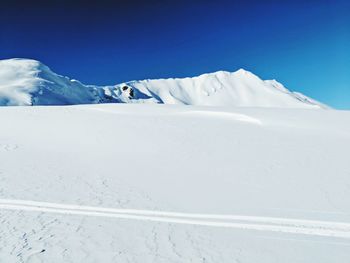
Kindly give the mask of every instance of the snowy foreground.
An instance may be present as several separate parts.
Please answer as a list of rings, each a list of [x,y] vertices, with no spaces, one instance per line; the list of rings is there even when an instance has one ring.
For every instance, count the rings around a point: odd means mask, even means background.
[[[350,113],[332,110],[257,108],[233,108],[163,105],[108,104],[104,105],[29,107],[0,107],[0,262],[246,262],[333,262],[350,262]]]

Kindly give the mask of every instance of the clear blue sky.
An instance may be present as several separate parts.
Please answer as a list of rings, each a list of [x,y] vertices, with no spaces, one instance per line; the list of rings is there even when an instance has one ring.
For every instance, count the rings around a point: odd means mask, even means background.
[[[0,12],[0,58],[22,57],[40,60],[57,73],[78,79],[87,84],[111,84],[136,79],[193,76],[198,74],[220,70],[234,71],[240,68],[245,68],[265,79],[275,78],[291,90],[298,91],[340,109],[350,109],[350,1],[335,0],[331,1],[275,1],[180,1],[155,0],[145,1],[80,1],[7,1],[1,1]]]

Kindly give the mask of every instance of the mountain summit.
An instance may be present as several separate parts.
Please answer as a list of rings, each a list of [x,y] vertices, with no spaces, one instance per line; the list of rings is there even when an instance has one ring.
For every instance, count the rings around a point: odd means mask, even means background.
[[[328,108],[328,107],[302,94],[290,91],[281,84],[275,80],[262,80],[251,72],[241,69],[235,72],[220,71],[189,78],[176,78],[134,81],[127,82],[111,86],[105,86],[85,85],[78,81],[57,74],[50,70],[47,66],[36,60],[14,59],[0,60],[0,106],[33,105],[63,105],[109,103],[150,103],[196,105],[213,106],[258,107],[299,108]]]

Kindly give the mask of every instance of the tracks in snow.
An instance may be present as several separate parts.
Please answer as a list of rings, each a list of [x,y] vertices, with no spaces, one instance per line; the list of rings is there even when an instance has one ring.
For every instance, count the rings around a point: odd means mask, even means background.
[[[206,214],[184,213],[145,210],[127,209],[107,208],[88,206],[72,205],[44,202],[21,200],[0,199],[0,209],[5,210],[15,210],[76,215],[107,217],[123,219],[129,219],[150,221],[205,226],[233,228],[251,230],[279,232],[298,234],[322,236],[334,237],[338,237],[350,239],[350,223],[333,222],[309,220],[291,219],[272,217],[246,216],[238,215],[224,215]]]

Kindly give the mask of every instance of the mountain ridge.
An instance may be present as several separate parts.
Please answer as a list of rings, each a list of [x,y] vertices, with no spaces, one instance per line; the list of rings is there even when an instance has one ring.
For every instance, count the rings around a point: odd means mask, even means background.
[[[107,103],[150,103],[213,106],[259,107],[304,108],[329,108],[329,107],[298,92],[291,92],[276,80],[263,80],[251,72],[241,68],[235,72],[221,71],[206,73],[193,77],[135,80],[108,86],[86,85],[79,81],[55,73],[47,66],[41,62],[33,59],[15,58],[11,59],[0,60],[0,106],[58,105],[92,104]]]

